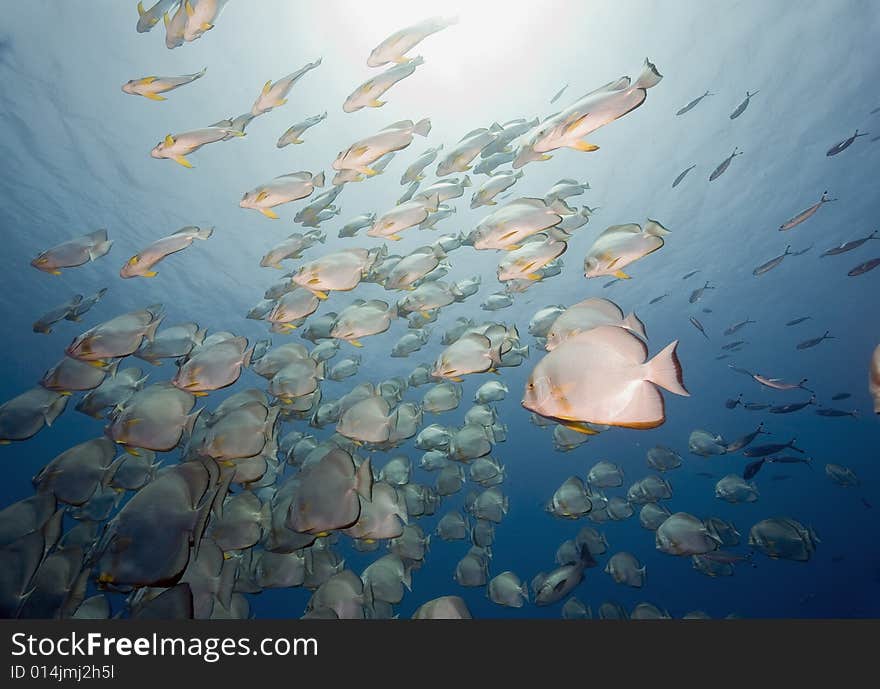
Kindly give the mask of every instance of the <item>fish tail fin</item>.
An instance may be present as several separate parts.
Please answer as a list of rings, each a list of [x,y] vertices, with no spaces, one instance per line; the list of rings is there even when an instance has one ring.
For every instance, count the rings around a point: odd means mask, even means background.
[[[186,416],[186,419],[183,430],[184,434],[187,438],[191,436],[194,428],[195,423],[198,418],[204,409],[204,406],[197,411]]]
[[[825,332],[823,335],[822,339],[836,339],[834,336],[830,335],[830,331],[825,331]]]
[[[646,58],[643,69],[634,86],[641,89],[647,89],[657,85],[662,79],[662,74],[660,74],[655,65]]]
[[[562,199],[556,199],[549,205],[550,209],[560,215],[572,215],[576,212]]]
[[[207,68],[208,67],[204,67],[198,72],[192,75],[192,76],[194,80],[200,78],[206,74]]]
[[[431,123],[430,118],[423,118],[416,123],[413,129],[414,133],[424,137],[427,137],[430,132],[431,128]]]
[[[154,319],[146,329],[143,336],[150,342],[154,340],[157,330],[163,319],[163,316],[160,315]]]
[[[676,339],[654,357],[644,364],[647,368],[646,373],[646,379],[655,384],[675,394],[683,396],[690,396],[684,385],[682,368],[676,352],[678,343]]]
[[[648,218],[643,230],[646,234],[658,237],[663,237],[671,232],[658,221]]]
[[[645,328],[643,323],[633,311],[623,321],[624,326],[644,339],[647,339]]]
[[[355,474],[355,488],[356,492],[370,502],[372,498],[373,475],[372,471],[371,460],[368,458],[361,463]]]
[[[194,237],[201,240],[207,240],[212,236],[214,228],[213,226],[199,229],[195,234]]]
[[[325,182],[325,174],[323,171],[317,175],[313,176],[312,180],[312,184],[316,187],[320,188],[324,186]]]
[[[245,368],[249,367],[253,356],[254,350],[254,346],[245,351],[242,360],[242,366]]]

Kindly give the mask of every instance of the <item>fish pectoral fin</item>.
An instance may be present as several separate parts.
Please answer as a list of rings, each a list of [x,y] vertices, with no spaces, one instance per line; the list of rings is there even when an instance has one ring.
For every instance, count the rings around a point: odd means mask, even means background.
[[[90,366],[101,369],[104,369],[108,367],[108,365],[105,361],[99,360],[89,361],[87,362]]]
[[[370,101],[369,101],[368,105],[371,107],[376,108],[381,107],[386,104],[386,101],[381,101],[374,99]]]
[[[173,160],[182,166],[188,168],[193,168],[193,165],[182,155],[174,156]]]
[[[462,377],[458,376],[451,376],[447,378],[454,382],[458,383],[462,383],[464,379]]]
[[[52,275],[58,276],[56,275],[61,275],[61,271],[56,269],[49,272]]]
[[[579,151],[586,152],[590,152],[595,151],[599,149],[599,147],[582,140],[580,140],[573,143],[570,147]]]
[[[614,272],[614,276],[619,279],[626,280],[631,279],[631,277],[622,270],[618,270]]]
[[[379,171],[369,167],[363,167],[358,169],[358,173],[359,172],[369,177],[375,176],[379,174]]]
[[[586,435],[597,435],[598,431],[589,427],[586,423],[580,422],[569,422],[567,423],[561,424],[566,428],[575,432]]]
[[[552,156],[548,154],[543,154],[536,159],[540,161],[545,161],[549,160],[553,157]]]
[[[274,107],[279,107],[287,103],[289,101],[285,98],[278,101],[277,105]]]
[[[207,31],[213,28],[214,28],[214,24],[207,22],[203,22],[200,27],[202,31]]]
[[[268,208],[262,208],[258,210],[266,217],[272,219],[279,219],[279,216],[275,212]]]
[[[194,391],[196,392],[191,392],[192,395],[196,397],[204,397],[208,395],[210,393],[203,391]]]
[[[163,96],[153,93],[145,93],[144,96],[145,97],[151,100],[156,101],[163,101],[167,100],[167,98]]]
[[[361,348],[364,346],[358,339],[351,339],[350,338],[349,343],[356,347]]]
[[[124,448],[125,452],[130,455],[133,456],[137,457],[141,456],[139,451],[135,448],[126,445]]]
[[[533,281],[537,281],[541,280],[543,276],[538,273],[530,273],[525,276],[528,280]]]
[[[323,300],[327,300],[328,296],[326,292],[320,291],[313,291],[313,293],[318,299]]]
[[[142,277],[145,277],[150,278],[155,277],[158,273],[155,271],[149,271],[142,273]]]
[[[410,61],[410,58],[403,56],[402,57],[398,57],[393,59],[393,61],[397,64],[404,64]]]
[[[399,241],[403,238],[399,235],[397,234],[393,234],[386,237],[389,239],[393,241]]]

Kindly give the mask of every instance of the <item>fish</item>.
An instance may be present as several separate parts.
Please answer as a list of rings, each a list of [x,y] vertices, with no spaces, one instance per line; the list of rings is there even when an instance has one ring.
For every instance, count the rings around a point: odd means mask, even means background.
[[[783,414],[792,413],[800,410],[807,406],[816,404],[816,399],[814,395],[810,399],[805,402],[791,403],[784,405],[774,406],[769,409],[769,413],[778,414]]]
[[[671,343],[652,359],[647,361],[647,347],[639,338],[623,328],[604,325],[569,338],[540,361],[531,372],[523,395],[522,406],[543,416],[575,424],[586,422],[643,429],[659,426],[666,420],[660,387],[680,396],[689,396],[682,380],[682,370],[676,354],[677,340]]]
[[[325,182],[324,172],[315,175],[307,171],[302,171],[279,176],[268,182],[260,185],[244,194],[239,204],[241,208],[257,210],[270,219],[278,219],[277,215],[271,208],[310,196],[316,188],[323,187]]]
[[[724,334],[725,336],[729,336],[734,334],[747,325],[756,323],[756,321],[751,320],[747,317],[745,320],[732,325],[725,329]]]
[[[598,566],[588,547],[584,544],[580,549],[579,558],[576,563],[561,566],[547,574],[541,573],[534,578],[531,583],[535,604],[539,606],[550,605],[563,599],[577,587],[583,579],[583,574],[585,569]]]
[[[749,445],[761,434],[770,434],[764,430],[763,422],[758,425],[754,432],[749,433],[738,439],[726,445],[726,453],[731,453],[736,452]]]
[[[874,410],[875,414],[880,414],[880,344],[874,350],[869,364],[868,385],[869,392],[873,398]]]
[[[705,93],[689,102],[689,103],[680,109],[675,113],[676,116],[680,116],[688,112],[698,105],[705,97],[716,95],[716,94],[711,93],[707,90]]]
[[[496,276],[499,282],[503,282],[520,279],[536,280],[542,277],[536,273],[553,260],[557,258],[567,250],[567,242],[558,240],[546,233],[539,233],[526,239],[518,249],[514,249],[505,254],[500,261],[496,272]]]
[[[99,386],[90,391],[75,405],[75,410],[101,420],[104,412],[123,406],[134,393],[142,389],[147,379],[140,368],[129,368],[118,372],[112,376],[107,376]]]
[[[627,77],[622,77],[587,94],[556,114],[549,117],[536,127],[520,148],[517,158],[513,161],[513,168],[517,169],[534,160],[546,160],[550,158],[549,152],[564,147],[586,152],[595,151],[598,147],[586,141],[584,137],[640,107],[647,98],[647,89],[654,87],[663,79],[655,65],[646,59],[641,74],[634,83]]]
[[[31,261],[31,265],[41,271],[54,275],[60,275],[62,268],[77,267],[89,262],[94,261],[108,253],[113,243],[108,237],[107,229],[102,229],[64,242],[42,252]]]
[[[877,239],[877,231],[875,230],[865,237],[843,243],[836,247],[831,248],[822,253],[820,257],[836,255],[850,251],[859,247],[870,239]]]
[[[742,404],[742,394],[739,394],[737,398],[730,398],[726,400],[724,404],[725,408],[730,409],[734,409],[738,406]]]
[[[555,94],[550,100],[551,104],[556,102],[563,94],[570,84],[565,83]]]
[[[149,76],[127,81],[122,87],[122,91],[130,95],[138,95],[156,101],[167,100],[164,96],[160,95],[195,81],[205,75],[207,68],[203,68],[200,72],[174,77]]]
[[[636,588],[643,588],[646,578],[646,567],[642,565],[636,557],[630,553],[626,552],[618,552],[611,557],[606,565],[604,571],[609,574],[614,582],[620,584]]]
[[[700,272],[702,272],[699,270],[694,270],[682,276],[681,280],[686,280]]]
[[[411,59],[405,54],[427,37],[457,23],[458,17],[437,17],[429,18],[394,32],[375,47],[371,52],[367,60],[367,67],[379,67],[392,62],[399,64],[405,63]]]
[[[201,129],[189,131],[178,134],[167,134],[150,152],[151,157],[158,159],[170,159],[187,168],[193,168],[186,156],[196,151],[205,145],[225,140],[229,137],[245,137],[245,132],[227,127],[208,127]]]
[[[715,496],[720,499],[733,504],[756,502],[760,496],[756,485],[752,482],[748,482],[743,478],[735,474],[730,474],[718,481],[715,488]]]
[[[427,602],[419,607],[413,615],[412,619],[471,619],[471,615],[464,600],[457,596],[444,596]]]
[[[184,31],[184,41],[191,42],[198,39],[206,32],[214,27],[217,19],[229,0],[181,0],[185,7],[187,18]]]
[[[280,262],[289,259],[299,259],[304,251],[317,243],[324,243],[326,239],[326,234],[316,229],[303,233],[294,233],[281,242],[272,247],[262,258],[260,262],[260,267],[267,267],[284,270]]]
[[[651,305],[655,304],[669,296],[670,293],[667,292],[662,295],[659,296],[654,298],[649,301],[649,305]]]
[[[748,543],[753,548],[773,559],[785,559],[804,562],[808,561],[815,550],[819,540],[812,528],[807,527],[792,519],[784,517],[777,517],[759,521],[750,530]]]
[[[782,390],[803,389],[812,392],[803,385],[809,380],[805,378],[796,383],[789,383],[777,378],[769,378],[756,373],[755,374],[751,374],[753,379],[759,383],[767,387],[778,390]]]
[[[678,175],[676,177],[672,184],[672,188],[677,187],[684,179],[690,171],[696,167],[696,164],[694,164],[684,170]]]
[[[165,44],[168,49],[173,49],[183,45],[187,18],[185,2],[178,2],[175,13],[169,19],[168,12],[173,5],[169,6],[163,13],[163,19],[166,30]]]
[[[567,308],[554,319],[547,329],[545,349],[551,351],[565,342],[568,338],[602,325],[614,325],[625,329],[637,335],[644,340],[648,340],[644,325],[634,312],[624,317],[623,311],[612,301],[600,298],[589,298]]]
[[[747,457],[766,457],[770,455],[774,455],[779,452],[786,449],[791,449],[803,454],[803,450],[795,446],[796,438],[793,438],[786,443],[779,443],[756,446],[747,449],[742,453]],[[780,461],[775,458],[771,461]]]
[[[840,153],[847,148],[854,142],[856,138],[870,135],[866,132],[860,133],[857,128],[853,135],[837,143],[826,152],[826,156],[829,157],[836,155]]]
[[[383,106],[386,102],[378,99],[398,82],[413,74],[418,66],[424,64],[424,60],[420,55],[406,61],[393,65],[378,76],[370,78],[355,89],[345,100],[342,107],[343,111],[347,113],[355,112],[365,107],[377,108]]]
[[[746,109],[750,103],[750,99],[760,91],[750,92],[747,91],[745,99],[742,102],[729,116],[729,119],[733,120],[740,116]]]
[[[241,375],[242,369],[249,366],[255,347],[248,348],[248,340],[243,337],[230,337],[209,345],[205,344],[193,353],[180,367],[171,382],[177,388],[201,397],[209,392],[227,387],[235,383]]]
[[[784,456],[779,457],[773,456],[775,457],[767,457],[767,461],[772,463],[793,464],[802,463],[811,466],[812,458],[808,457]]]
[[[315,62],[308,63],[298,70],[274,82],[270,80],[266,82],[261,92],[252,106],[251,115],[258,116],[283,105],[287,102],[287,96],[292,88],[305,74],[321,65],[322,58],[318,58]]]
[[[411,120],[402,120],[389,125],[376,134],[358,141],[339,153],[332,164],[333,169],[342,172],[350,171],[370,177],[379,173],[371,166],[384,156],[393,151],[401,150],[409,146],[413,139],[414,134],[425,137],[429,134],[431,127],[431,122],[429,118],[425,118],[415,123]]]
[[[738,152],[736,146],[731,154],[731,155],[721,162],[716,167],[709,176],[709,181],[713,181],[720,177],[728,168],[733,159],[737,156],[743,154],[742,150]]]
[[[778,227],[779,231],[785,231],[790,230],[810,218],[826,203],[836,201],[837,199],[827,198],[828,191],[827,190],[822,193],[819,201],[808,208],[802,211]]]
[[[705,331],[704,327],[700,321],[696,318],[692,316],[689,319],[692,325],[698,330],[702,333],[708,341],[709,337]]]
[[[706,290],[715,289],[715,287],[711,287],[709,282],[707,281],[703,287],[695,289],[691,294],[689,298],[689,303],[695,303],[701,299],[703,295]]]
[[[679,556],[687,556],[704,554],[716,550],[720,544],[700,519],[690,514],[683,512],[676,512],[668,517],[658,528],[655,533],[655,541],[656,549],[667,554]]]
[[[656,220],[648,219],[644,227],[633,223],[622,225],[615,225],[608,228],[598,237],[588,251],[584,261],[584,273],[587,278],[610,275],[623,279],[630,278],[623,270],[629,264],[664,247],[664,236],[671,232]]]
[[[468,133],[451,148],[447,150],[437,166],[435,173],[437,177],[442,177],[455,172],[465,172],[471,168],[471,163],[481,151],[495,140],[498,134],[486,128],[478,128]]]
[[[501,172],[491,175],[472,196],[469,208],[474,209],[481,206],[494,205],[498,203],[493,199],[514,185],[525,174],[521,171],[516,173],[510,172]]]
[[[325,120],[327,117],[327,111],[307,118],[289,127],[279,138],[276,144],[276,148],[282,148],[291,144],[295,145],[303,143],[302,136],[305,131]]]
[[[512,250],[518,248],[526,238],[554,227],[560,223],[564,217],[575,212],[562,200],[555,200],[549,205],[541,198],[522,197],[509,202],[497,209],[481,220],[470,236],[473,241],[473,247],[477,250],[495,249]]]
[[[153,268],[168,256],[187,248],[196,240],[208,240],[212,235],[215,228],[211,227],[200,228],[195,226],[187,226],[172,234],[155,241],[131,257],[123,266],[120,271],[120,277],[124,278],[141,277],[154,277],[158,274]]]
[[[825,465],[825,473],[833,482],[842,487],[857,487],[862,483],[853,470],[839,464],[829,463]]]
[[[805,316],[807,317],[802,317],[788,321],[785,325],[788,327],[792,326],[797,325],[807,320],[811,320],[811,316]]]
[[[880,265],[880,257],[878,257],[865,262],[858,265],[852,269],[846,274],[849,276],[858,276],[868,272]]]
[[[852,396],[851,395],[850,393],[843,392],[841,393],[837,393],[830,398],[834,401],[838,401],[846,399],[847,399]]]
[[[144,7],[143,2],[137,2],[137,9],[139,17],[136,27],[137,33],[145,33],[151,31],[154,26],[161,20],[162,16],[176,4],[177,0],[159,0],[147,10]]]
[[[0,404],[0,445],[8,444],[13,441],[27,440],[35,435],[46,426],[51,426],[64,411],[70,396],[38,386]]]
[[[189,393],[178,389],[167,382],[148,386],[136,392],[118,408],[106,431],[107,435],[115,442],[121,445],[131,454],[138,455],[140,449],[161,452],[168,451],[177,446],[183,436],[190,435],[201,410],[191,413],[195,403],[195,397]]]
[[[760,470],[763,466],[767,458],[761,458],[761,459],[748,463],[745,468],[743,472],[742,477],[744,480],[748,480],[754,477]]]
[[[823,341],[827,339],[836,339],[828,333],[830,331],[826,331],[823,335],[819,337],[813,338],[803,341],[796,345],[796,349],[801,350],[811,348],[819,344]]]
[[[511,162],[515,157],[515,151],[508,151],[494,154],[488,157],[483,158],[480,163],[473,167],[473,172],[476,174],[492,175],[496,168]]]
[[[783,261],[785,257],[792,254],[790,244],[781,255],[773,258],[757,267],[753,271],[753,276],[759,276],[765,274],[779,265]]]
[[[127,356],[134,353],[145,340],[152,340],[163,318],[161,305],[154,305],[148,308],[123,314],[93,327],[73,339],[65,350],[67,356],[84,361],[94,362],[95,366],[106,367],[111,359]]]

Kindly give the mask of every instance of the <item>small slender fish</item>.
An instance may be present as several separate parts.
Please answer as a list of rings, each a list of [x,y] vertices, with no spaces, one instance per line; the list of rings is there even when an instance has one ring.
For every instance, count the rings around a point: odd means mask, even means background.
[[[754,380],[767,387],[779,390],[806,389],[809,392],[814,392],[804,387],[804,385],[808,379],[804,378],[798,384],[784,382],[782,379],[776,378],[768,378],[758,374],[753,374],[752,376]]]
[[[856,249],[869,240],[877,238],[877,230],[871,232],[868,236],[858,239],[846,242],[836,247],[831,248],[822,253],[820,257],[837,255]]]
[[[649,305],[651,305],[655,304],[669,296],[668,292],[660,296],[656,297],[649,301]]]
[[[768,409],[772,405],[761,403],[746,402],[743,405],[744,408],[751,411],[760,411]]]
[[[734,324],[730,326],[722,333],[726,336],[732,335],[738,331],[742,328],[749,324],[755,324],[756,321],[751,320],[747,317],[744,321]]]
[[[814,215],[823,204],[838,200],[836,199],[827,198],[828,191],[826,189],[823,193],[819,201],[808,208],[802,211],[784,223],[779,227],[779,231],[787,231],[802,223]]]
[[[733,398],[725,400],[725,408],[729,409],[733,409],[742,404],[742,394],[739,394],[737,398],[733,399]]]
[[[837,143],[826,152],[826,156],[829,157],[836,155],[840,153],[847,148],[854,142],[856,138],[870,135],[866,131],[860,134],[857,128],[854,134],[846,139]]]
[[[731,120],[735,119],[741,115],[745,111],[749,104],[750,98],[760,92],[758,91],[751,93],[747,91],[746,97],[742,103],[731,113],[729,117]]]
[[[739,340],[734,342],[727,344],[722,347],[722,350],[732,350],[737,348],[748,343],[742,340]]]
[[[880,265],[880,258],[875,258],[856,266],[848,272],[848,276],[858,276],[868,272]]]
[[[683,171],[677,176],[672,184],[672,188],[677,187],[683,180],[690,171],[697,166],[694,164]]]
[[[802,463],[809,465],[813,462],[811,457],[782,456],[780,457],[768,457],[766,461],[773,463],[793,464]]]
[[[607,282],[602,285],[603,288],[607,288],[618,282],[619,282],[623,279],[620,278],[615,278]]]
[[[868,500],[861,496],[860,500],[867,510],[868,509],[872,509],[872,505]]]
[[[816,410],[816,414],[825,417],[849,417],[858,418],[859,414],[857,410],[848,411],[824,407]]]
[[[707,281],[703,287],[695,289],[691,294],[689,298],[689,303],[694,303],[700,300],[706,290],[712,290],[716,287],[711,287],[709,281]]]
[[[837,393],[830,398],[834,401],[838,401],[847,399],[851,397],[851,393],[842,392],[841,393]]]
[[[688,279],[693,276],[700,272],[700,270],[699,269],[690,272],[684,275],[681,279],[684,280]]]
[[[750,371],[746,369],[737,367],[733,364],[729,364],[728,367],[735,372],[745,375],[751,378],[754,374]]]
[[[122,91],[130,95],[139,95],[154,101],[161,101],[168,100],[160,93],[165,93],[192,82],[202,77],[207,72],[205,67],[200,72],[174,77],[167,77],[149,76],[128,81],[122,87]]]
[[[801,350],[812,348],[820,343],[824,340],[829,339],[836,339],[828,333],[831,331],[827,331],[820,337],[812,338],[804,341],[800,343],[796,346],[796,349]]]
[[[720,354],[722,355],[717,355],[715,358],[715,360],[723,360],[731,357],[730,356],[729,354]]]
[[[748,480],[754,477],[760,470],[764,464],[767,458],[762,458],[746,465],[742,475],[744,480]]]
[[[568,87],[570,85],[567,83],[551,98],[550,102],[551,104],[556,102],[563,94]]]
[[[709,308],[703,308],[702,311],[704,313],[709,314],[713,313],[713,310]]]
[[[742,154],[744,152],[737,152],[737,148],[735,147],[731,155],[719,164],[709,176],[709,181],[713,181],[722,175],[728,168],[733,159],[737,156]]]
[[[806,402],[792,403],[784,405],[774,406],[769,409],[769,413],[778,414],[783,414],[792,413],[800,410],[807,406],[816,404],[816,399],[814,395]]]
[[[807,320],[811,320],[811,316],[805,316],[807,317],[802,317],[794,319],[786,323],[786,327],[791,326],[797,325]]]
[[[880,113],[880,107],[871,110],[869,114],[875,114]]]
[[[704,478],[714,479],[715,475],[709,472],[705,472],[701,471],[702,472],[696,472],[696,474],[694,475]]]
[[[751,444],[759,435],[769,435],[770,433],[764,430],[763,423],[762,421],[755,430],[736,440],[726,446],[726,452],[729,454],[736,452]]]
[[[759,276],[765,274],[779,265],[783,261],[786,256],[791,255],[790,245],[785,248],[784,253],[776,257],[757,267],[753,271],[753,276]]]
[[[813,248],[814,244],[811,244],[807,247],[799,251],[792,251],[790,255],[793,256],[800,256],[808,252]]]
[[[689,319],[692,325],[698,330],[702,333],[708,341],[709,337],[706,333],[704,328],[700,321],[694,317],[690,317]]]
[[[804,451],[795,446],[796,438],[792,438],[788,443],[778,443],[762,445],[746,448],[743,453],[745,457],[766,457],[777,453],[786,449],[791,449],[802,454]],[[793,460],[797,458],[771,458],[769,461],[777,462],[786,459]]]
[[[707,90],[704,94],[698,97],[691,101],[685,106],[678,110],[675,114],[676,116],[680,116],[684,114],[693,109],[697,105],[706,97],[715,95]]]

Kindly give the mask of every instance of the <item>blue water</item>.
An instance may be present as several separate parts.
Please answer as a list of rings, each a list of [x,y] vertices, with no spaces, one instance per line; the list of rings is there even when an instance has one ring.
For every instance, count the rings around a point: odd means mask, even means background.
[[[501,287],[494,276],[498,255],[465,247],[450,253],[451,279],[482,275],[479,295],[444,309],[427,346],[407,359],[389,359],[390,346],[406,331],[405,319],[365,343],[361,373],[344,383],[323,382],[323,399],[336,399],[358,382],[403,375],[438,356],[442,331],[458,316],[516,324],[532,351],[524,366],[501,370],[511,394],[496,407],[510,435],[492,451],[506,466],[510,512],[497,528],[490,576],[511,569],[525,580],[553,568],[556,548],[590,521],[560,521],[542,507],[568,475],[583,475],[601,458],[618,463],[627,474],[624,487],[605,491],[610,498],[649,472],[644,453],[657,443],[680,451],[685,466],[665,474],[675,491],[668,509],[733,520],[745,539],[752,523],[785,514],[815,528],[821,541],[810,563],[774,561],[760,555],[729,578],[710,579],[693,570],[688,559],[663,555],[636,517],[600,525],[614,552],[629,550],[648,567],[643,590],[620,587],[597,567],[574,592],[595,610],[603,601],[652,602],[678,617],[697,608],[714,617],[859,617],[880,615],[878,427],[867,385],[867,363],[880,338],[876,297],[880,270],[849,278],[849,269],[880,254],[880,242],[869,242],[849,254],[819,259],[821,251],[877,230],[879,144],[864,136],[835,158],[824,152],[856,129],[880,134],[876,85],[880,72],[880,15],[870,1],[785,3],[553,2],[514,9],[507,3],[344,3],[230,2],[213,29],[196,42],[167,51],[162,26],[138,35],[134,2],[56,3],[47,0],[13,4],[0,28],[2,233],[0,311],[3,321],[1,400],[9,399],[34,385],[80,331],[117,314],[161,301],[169,324],[193,320],[212,331],[229,329],[254,341],[268,336],[266,325],[243,316],[282,273],[258,267],[263,252],[296,230],[292,215],[308,200],[280,207],[278,222],[237,206],[243,192],[279,174],[300,170],[327,171],[339,150],[397,120],[431,117],[431,134],[397,155],[382,176],[346,186],[338,201],[343,214],[323,224],[328,241],[309,250],[307,258],[342,247],[381,245],[372,238],[336,239],[337,228],[357,214],[390,209],[405,189],[397,184],[403,171],[426,147],[453,143],[474,128],[521,117],[542,116],[625,73],[636,78],[647,55],[664,76],[642,107],[590,136],[598,152],[557,151],[551,161],[528,164],[515,196],[541,196],[560,178],[573,177],[593,187],[575,202],[601,208],[570,240],[563,272],[516,296],[513,308],[488,314],[478,304]],[[548,304],[573,304],[592,295],[610,298],[645,321],[652,354],[677,338],[689,399],[666,394],[666,424],[648,432],[613,428],[568,454],[553,451],[551,430],[534,427],[519,404],[525,379],[540,355],[526,329],[531,315]],[[766,466],[756,478],[761,498],[753,504],[727,504],[714,497],[714,481],[748,462],[741,454],[703,459],[686,453],[689,431],[703,427],[732,439],[752,430],[761,419],[774,435],[757,442],[784,442],[795,435],[815,466]],[[345,115],[340,104],[353,89],[372,74],[365,57],[384,36],[425,16],[458,13],[462,21],[414,48],[427,62],[386,94],[386,106]],[[190,157],[195,170],[150,158],[149,151],[165,134],[204,126],[248,110],[265,80],[278,78],[321,56],[324,63],[296,84],[286,105],[254,120],[243,139],[204,147]],[[559,617],[561,604],[512,610],[491,604],[482,589],[461,588],[452,578],[468,543],[433,540],[424,565],[397,611],[403,618],[437,595],[461,595],[475,617]],[[102,433],[102,424],[74,411],[72,402],[60,420],[28,441],[0,448],[4,471],[0,506],[32,494],[31,476],[61,451]],[[654,217],[671,230],[664,248],[629,267],[632,279],[603,289],[606,278],[584,279],[581,259],[601,229]],[[806,393],[771,391],[727,368],[731,363],[788,380],[807,378],[822,404],[860,411],[859,418],[822,418],[811,407],[787,416],[723,407],[729,396],[776,404],[802,400]],[[214,237],[160,263],[158,278],[122,281],[117,270],[139,248],[185,225],[215,225]],[[115,244],[108,256],[54,278],[27,265],[41,250],[104,226]],[[31,322],[75,293],[89,294],[106,285],[109,294],[79,324],[60,322],[50,336],[31,333]],[[489,210],[467,208],[472,188],[454,203],[458,212],[431,231],[408,230],[391,251],[402,255],[446,232],[470,231]],[[156,103],[121,93],[121,83],[142,76],[193,73],[207,65],[207,76]],[[255,617],[299,617],[310,592],[292,589],[248,596]],[[327,110],[328,119],[304,134],[305,144],[277,150],[274,141],[291,123]],[[317,312],[338,311],[354,298],[397,298],[374,284],[335,294]],[[787,234],[777,226],[816,201],[826,188],[837,200]],[[848,465],[863,481],[859,488],[839,488],[823,474],[826,461]],[[474,391],[488,376],[466,379],[461,408],[424,421],[460,425]],[[460,494],[445,498],[435,516],[416,520],[427,533],[477,485],[467,484]],[[787,244],[807,252],[756,278],[753,268],[782,253]],[[203,399],[210,410],[229,393],[266,384],[248,370],[234,387]],[[337,547],[356,573],[385,551],[354,554],[343,536]],[[736,146],[743,152],[716,182],[707,176]],[[741,352],[719,362],[720,345],[737,338],[749,341]],[[172,377],[172,362],[155,369],[137,360],[155,382]],[[798,351],[795,344],[829,330],[835,339]],[[681,118],[673,113],[708,89],[715,93]],[[758,322],[729,339],[722,330],[747,317]],[[747,92],[760,90],[740,118],[728,118]],[[687,296],[708,279],[715,288],[692,306]],[[412,480],[432,486],[435,476],[415,467]],[[328,434],[296,421],[283,429]],[[671,181],[693,163],[696,167],[675,190]],[[565,81],[572,84],[555,106],[548,102]],[[708,341],[690,325],[689,315],[706,325]],[[400,449],[417,463],[421,453],[409,444]],[[418,402],[427,387],[409,390],[406,399]],[[807,314],[813,319],[789,328],[785,322]],[[841,390],[853,394],[846,402],[829,401]],[[272,334],[273,344],[304,339]],[[654,306],[648,300],[668,291],[672,295]]]

